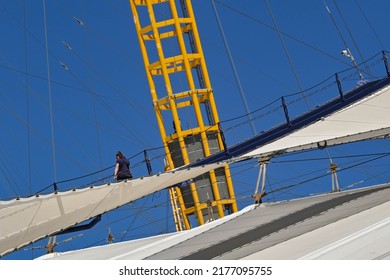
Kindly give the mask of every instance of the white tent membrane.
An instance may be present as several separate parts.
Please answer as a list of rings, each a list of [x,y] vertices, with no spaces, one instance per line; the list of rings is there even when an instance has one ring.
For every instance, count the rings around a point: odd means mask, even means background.
[[[77,189],[68,191],[17,199],[6,201],[0,201],[0,256],[13,251],[32,242],[75,225],[133,201],[150,194],[198,176],[208,171],[219,167],[219,164],[212,164],[207,166],[178,170],[147,177],[126,181],[81,189]]]
[[[363,140],[380,138],[389,136],[390,132],[390,86],[386,86],[373,94],[341,110],[322,118],[314,123],[296,131],[285,137],[276,140],[272,142],[247,153],[241,157],[265,156],[281,152],[291,152],[342,144]]]
[[[358,189],[311,196],[299,199],[251,205],[238,212],[190,230],[161,235],[66,252],[58,252],[42,256],[38,259],[59,260],[215,260],[238,260],[242,259],[261,260],[323,259],[332,260],[368,260],[373,259],[390,260],[390,243],[388,242],[390,234],[390,184],[383,184]]]

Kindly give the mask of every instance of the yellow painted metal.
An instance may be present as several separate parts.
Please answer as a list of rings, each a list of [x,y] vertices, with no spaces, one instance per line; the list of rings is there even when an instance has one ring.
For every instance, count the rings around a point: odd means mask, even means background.
[[[186,228],[184,216],[182,215],[181,210],[178,194],[178,190],[180,190],[176,187],[173,187],[169,189],[170,198],[172,202],[171,204],[172,208],[172,209],[176,231],[181,231],[185,229]]]
[[[200,140],[204,158],[211,155],[209,135],[216,135],[219,150],[223,150],[223,144],[218,125],[219,119],[213,93],[196,24],[192,5],[190,0],[185,0],[187,15],[179,15],[177,4],[177,0],[129,0],[146,72],[158,125],[166,154],[167,163],[166,170],[175,169],[175,161],[172,156],[172,147],[176,145],[180,150],[180,162],[185,165],[190,163],[189,151],[186,142],[190,136]],[[210,171],[209,177],[212,193],[213,201],[200,201],[197,188],[196,182],[189,185],[192,206],[187,207],[181,189],[176,187],[170,191],[172,204],[177,230],[182,230],[182,223],[188,230],[191,226],[188,218],[193,214],[201,225],[205,222],[204,216],[210,211],[210,207],[216,207],[219,217],[224,217],[226,208],[236,213],[237,207],[229,167],[226,166],[222,168],[226,181],[228,197],[221,198],[215,170]],[[181,72],[188,87],[183,91],[175,92],[171,76],[177,75]],[[180,111],[192,112],[193,117],[190,121],[194,127],[183,129],[181,124]],[[203,88],[199,88],[196,83],[193,69],[199,67],[203,77]],[[202,106],[207,103],[212,120],[207,125],[203,117]],[[189,52],[186,37],[190,31],[196,51]],[[174,40],[174,52],[171,46],[169,50],[164,49],[164,43],[169,40]],[[168,135],[166,125],[171,126],[173,121],[174,131]],[[166,11],[163,13],[156,13],[157,8]],[[161,14],[170,15],[166,18],[161,19]],[[173,51],[173,55],[165,56]],[[149,61],[151,56],[154,61]],[[143,18],[139,15],[143,12]]]

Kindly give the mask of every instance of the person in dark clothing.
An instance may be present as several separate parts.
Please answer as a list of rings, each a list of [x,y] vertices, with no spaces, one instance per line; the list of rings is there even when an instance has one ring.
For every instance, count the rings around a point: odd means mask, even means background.
[[[116,162],[114,175],[114,179],[117,181],[119,181],[132,178],[132,175],[130,169],[130,163],[128,159],[127,160],[119,150],[116,155]]]

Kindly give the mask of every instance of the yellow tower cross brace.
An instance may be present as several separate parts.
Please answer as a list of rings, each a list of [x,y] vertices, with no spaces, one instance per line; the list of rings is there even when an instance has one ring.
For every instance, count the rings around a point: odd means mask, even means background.
[[[129,0],[146,72],[156,116],[166,155],[166,170],[189,164],[224,149],[222,138],[218,127],[219,119],[212,89],[190,0],[181,0],[179,7],[183,8],[179,11],[176,4],[177,0]],[[226,212],[231,213],[238,211],[229,167],[225,166],[198,177],[184,186],[174,186],[170,191],[173,212],[177,230],[192,228],[189,217],[193,215],[200,225],[211,218],[209,214],[211,206],[220,217],[224,217]]]

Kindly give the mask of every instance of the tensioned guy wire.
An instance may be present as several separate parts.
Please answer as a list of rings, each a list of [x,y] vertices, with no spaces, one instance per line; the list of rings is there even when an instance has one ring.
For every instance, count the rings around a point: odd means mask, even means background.
[[[46,9],[46,5],[45,0],[42,0],[43,6],[44,22],[45,40],[46,62],[47,68],[48,90],[49,97],[50,113],[51,127],[52,149],[53,165],[54,179],[55,183],[57,181],[56,162],[55,148],[54,129],[53,109],[52,102],[51,82],[50,71],[50,64],[48,46],[48,35],[47,28]]]
[[[309,110],[310,110],[310,106],[305,95],[303,88],[299,79],[293,63],[286,46],[278,26],[274,17],[270,6],[267,0],[265,0],[267,7],[271,17],[276,30],[285,52],[289,63],[299,87],[302,95]]]

